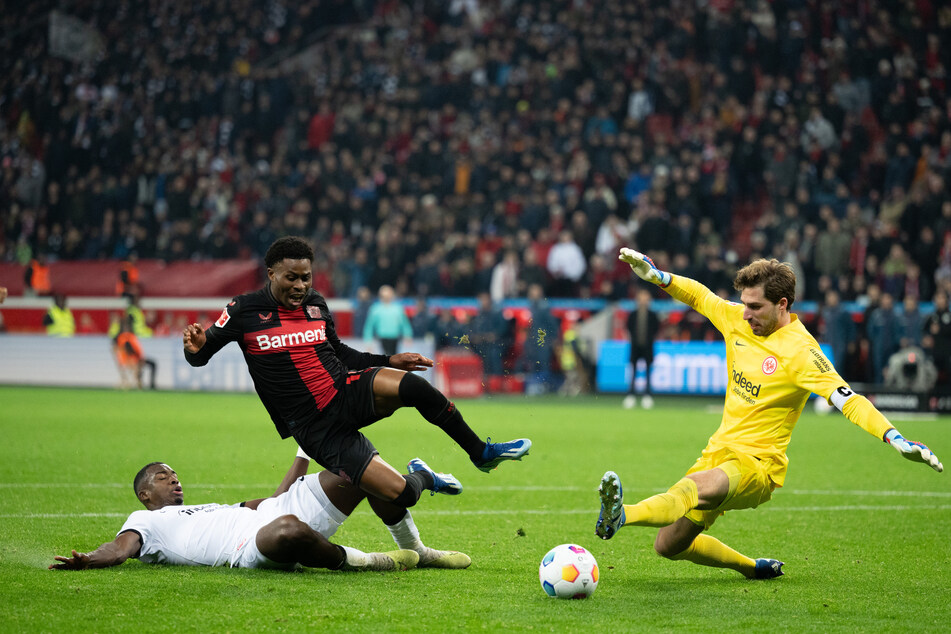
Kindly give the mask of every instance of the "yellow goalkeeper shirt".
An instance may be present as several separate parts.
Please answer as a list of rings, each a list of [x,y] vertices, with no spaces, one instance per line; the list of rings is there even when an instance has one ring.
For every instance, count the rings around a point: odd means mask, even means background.
[[[688,278],[672,275],[672,281],[665,291],[707,317],[722,334],[726,344],[728,382],[721,425],[709,440],[705,453],[726,449],[767,461],[770,477],[777,486],[783,485],[788,462],[786,452],[793,429],[811,393],[815,393],[828,399],[837,389],[849,387],[822,352],[817,342],[795,314],[791,314],[791,322],[766,337],[754,335],[749,325],[743,318],[744,305],[724,300],[699,283]]]

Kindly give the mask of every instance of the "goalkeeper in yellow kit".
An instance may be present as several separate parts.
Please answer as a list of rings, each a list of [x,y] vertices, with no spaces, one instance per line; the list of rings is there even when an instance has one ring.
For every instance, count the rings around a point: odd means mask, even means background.
[[[632,505],[624,504],[620,478],[611,470],[603,475],[599,489],[601,508],[595,534],[608,540],[624,525],[660,527],[654,549],[665,558],[736,570],[749,578],[766,579],[782,575],[783,561],[747,557],[704,533],[725,510],[753,508],[769,500],[774,489],[783,485],[788,461],[786,451],[792,431],[811,393],[825,398],[855,424],[898,450],[906,459],[926,463],[940,473],[944,467],[926,445],[904,439],[867,398],[855,393],[836,371],[796,315],[789,312],[795,296],[796,279],[791,267],[774,259],[754,261],[736,274],[733,287],[740,292],[740,304],[723,300],[697,281],[658,270],[647,255],[622,247],[619,259],[629,264],[638,277],[664,288],[670,295],[706,316],[723,335],[726,343],[728,382],[722,422],[687,475],[665,492]]]

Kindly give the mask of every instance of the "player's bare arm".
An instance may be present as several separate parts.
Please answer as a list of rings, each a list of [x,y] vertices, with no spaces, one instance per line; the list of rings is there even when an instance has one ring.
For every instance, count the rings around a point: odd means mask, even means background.
[[[283,479],[275,491],[270,497],[276,497],[288,491],[291,485],[299,478],[307,474],[310,463],[310,458],[299,448],[298,452]],[[259,498],[244,502],[244,507],[256,510],[260,504],[267,498]]]
[[[115,540],[103,544],[94,551],[87,553],[82,553],[72,550],[72,557],[57,556],[53,557],[61,563],[49,565],[50,570],[81,570],[93,568],[104,568],[122,564],[125,560],[138,554],[141,548],[142,543],[140,535],[133,531],[127,531],[117,536]]]
[[[197,353],[204,345],[206,340],[206,336],[203,328],[196,322],[185,327],[183,331],[183,344],[186,351],[193,354]]]

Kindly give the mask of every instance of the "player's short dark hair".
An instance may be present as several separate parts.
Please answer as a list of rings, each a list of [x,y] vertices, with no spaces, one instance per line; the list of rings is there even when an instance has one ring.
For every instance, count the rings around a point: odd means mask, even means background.
[[[796,276],[790,264],[773,259],[759,259],[752,262],[738,271],[734,280],[734,287],[737,291],[762,285],[765,298],[772,303],[777,303],[783,298],[787,298],[788,308],[793,305],[796,292]]]
[[[285,236],[274,241],[268,249],[265,255],[265,263],[267,268],[271,268],[276,264],[285,259],[297,260],[301,259],[305,259],[313,262],[315,257],[313,249],[305,239],[295,236]]]
[[[137,496],[143,483],[146,478],[148,470],[153,466],[163,464],[162,462],[157,461],[155,462],[151,462],[142,467],[135,476],[133,482],[134,491]]]

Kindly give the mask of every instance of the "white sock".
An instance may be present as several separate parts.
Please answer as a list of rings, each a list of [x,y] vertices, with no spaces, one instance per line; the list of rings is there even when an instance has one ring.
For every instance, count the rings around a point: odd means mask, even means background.
[[[366,566],[368,559],[367,554],[354,548],[346,546],[340,546],[344,549],[346,558],[343,565],[345,567],[350,567],[357,568]]]
[[[400,521],[393,525],[386,525],[391,534],[395,542],[400,549],[406,549],[415,550],[424,545],[421,541],[419,532],[416,526],[409,510],[407,510],[404,516]]]

